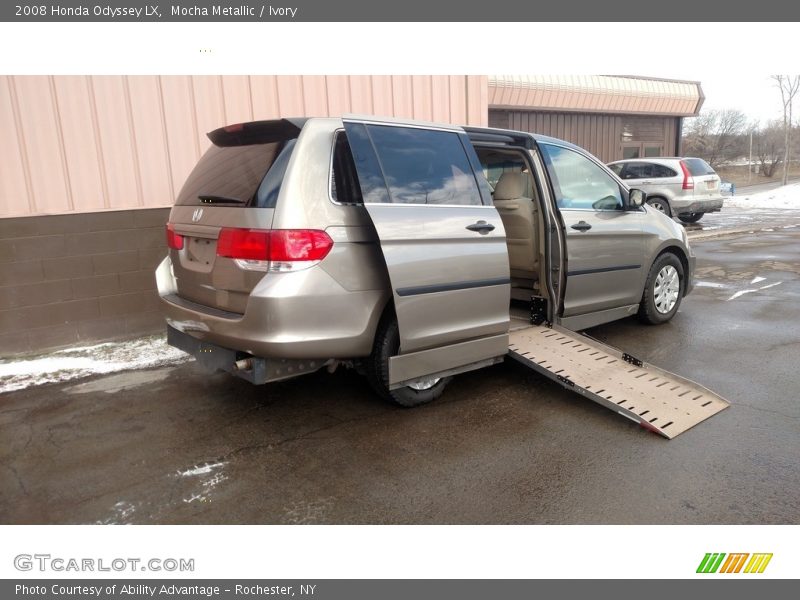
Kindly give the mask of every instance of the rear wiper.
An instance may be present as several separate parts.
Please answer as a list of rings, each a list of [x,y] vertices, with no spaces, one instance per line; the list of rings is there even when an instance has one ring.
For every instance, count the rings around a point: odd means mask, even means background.
[[[204,203],[217,203],[240,204],[244,204],[248,201],[233,197],[222,196],[216,195],[202,195],[202,194],[197,196],[199,200]]]

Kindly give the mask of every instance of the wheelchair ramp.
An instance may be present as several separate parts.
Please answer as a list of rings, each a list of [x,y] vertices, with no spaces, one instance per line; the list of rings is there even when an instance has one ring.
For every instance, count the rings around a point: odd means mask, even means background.
[[[648,364],[581,334],[558,327],[532,326],[509,333],[509,353],[511,357],[559,383],[567,389],[572,390],[669,439],[673,438],[729,406],[727,401],[700,385]]]

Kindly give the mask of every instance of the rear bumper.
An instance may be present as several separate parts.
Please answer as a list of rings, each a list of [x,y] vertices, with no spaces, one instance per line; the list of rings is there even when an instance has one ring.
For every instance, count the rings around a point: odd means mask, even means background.
[[[673,200],[672,205],[672,209],[674,214],[699,213],[720,212],[723,206],[723,198],[715,198],[703,200]]]
[[[262,358],[311,360],[348,359],[366,356],[371,352],[375,330],[388,293],[381,290],[347,291],[323,269],[315,267],[299,272],[267,275],[250,294],[245,313],[240,315],[186,301],[176,296],[176,286],[168,257],[159,266],[156,275],[163,314],[169,327],[201,342]]]
[[[193,356],[199,365],[208,372],[225,371],[257,385],[288,379],[318,370],[330,362],[323,359],[310,360],[296,359],[267,359],[254,357],[198,339],[167,325],[167,343]]]

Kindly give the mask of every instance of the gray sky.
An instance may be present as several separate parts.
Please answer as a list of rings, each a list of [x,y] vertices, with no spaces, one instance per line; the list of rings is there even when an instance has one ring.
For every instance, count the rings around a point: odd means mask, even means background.
[[[763,124],[772,119],[782,118],[782,105],[779,91],[775,84],[770,78],[770,74],[759,74],[745,73],[741,74],[715,73],[700,73],[694,74],[685,72],[677,78],[700,80],[706,99],[702,110],[734,108],[741,110],[751,119],[757,119]],[[800,99],[796,99],[794,114],[800,115]]]

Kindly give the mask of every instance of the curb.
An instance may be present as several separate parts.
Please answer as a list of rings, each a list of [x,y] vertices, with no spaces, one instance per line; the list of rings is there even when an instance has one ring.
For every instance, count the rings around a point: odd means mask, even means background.
[[[775,224],[760,224],[749,227],[741,228],[706,231],[701,231],[694,234],[687,232],[688,239],[691,241],[702,241],[713,238],[743,234],[754,233],[768,229],[775,229]]]

